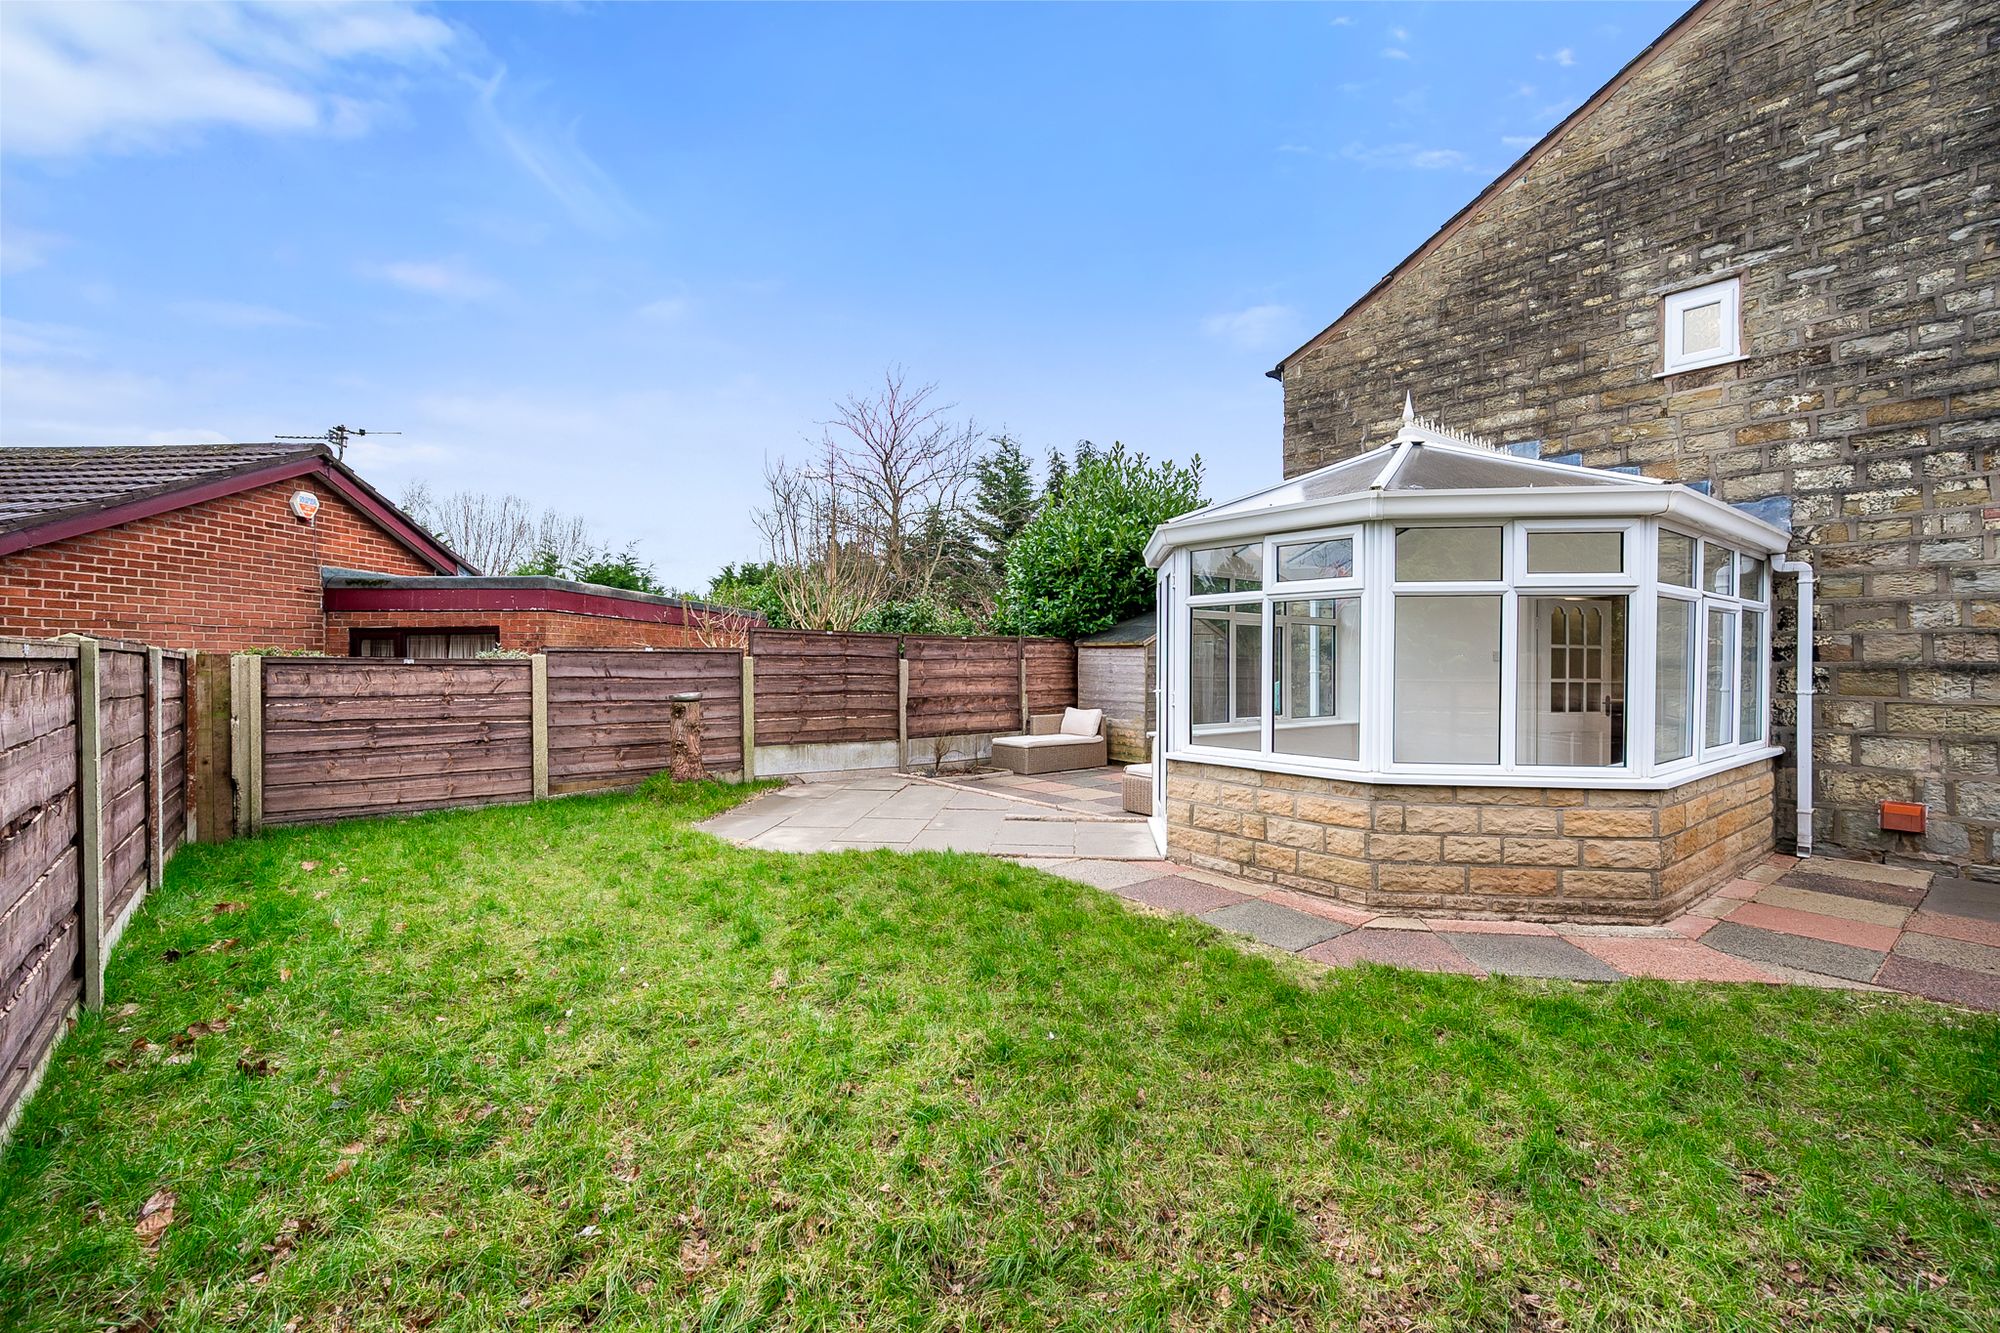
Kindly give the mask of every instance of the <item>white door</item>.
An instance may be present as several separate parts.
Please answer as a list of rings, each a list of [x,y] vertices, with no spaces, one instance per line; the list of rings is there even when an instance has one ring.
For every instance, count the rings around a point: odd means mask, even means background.
[[[1535,673],[1531,687],[1533,720],[1524,737],[1525,762],[1546,765],[1602,766],[1612,763],[1612,712],[1622,704],[1618,665],[1613,659],[1619,649],[1610,641],[1611,602],[1602,598],[1542,598],[1534,608]]]

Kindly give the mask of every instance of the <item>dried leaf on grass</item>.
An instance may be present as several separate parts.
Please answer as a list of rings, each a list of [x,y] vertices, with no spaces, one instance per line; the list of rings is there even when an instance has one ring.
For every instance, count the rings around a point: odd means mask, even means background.
[[[166,1230],[174,1220],[177,1198],[170,1189],[162,1188],[153,1193],[143,1204],[133,1231],[149,1254],[156,1251]]]

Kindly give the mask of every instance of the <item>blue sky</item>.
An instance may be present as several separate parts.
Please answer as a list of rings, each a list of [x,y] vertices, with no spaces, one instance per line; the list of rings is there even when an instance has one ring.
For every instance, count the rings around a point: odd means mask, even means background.
[[[1212,496],[1277,479],[1281,393],[1263,372],[1332,318],[1676,17],[1682,4],[803,6],[11,5],[0,7],[0,434],[5,444],[253,440],[345,423],[405,433],[358,445],[351,460],[393,496],[409,481],[508,492],[587,515],[604,538],[636,539],[669,583],[697,588],[725,560],[753,557],[763,459],[803,450],[836,399],[899,364],[982,424],[1041,449],[1086,438],[1207,462]]]

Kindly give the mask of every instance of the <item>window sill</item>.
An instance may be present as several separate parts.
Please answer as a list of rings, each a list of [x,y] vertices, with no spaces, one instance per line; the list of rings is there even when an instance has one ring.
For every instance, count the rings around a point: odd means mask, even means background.
[[[1385,786],[1523,787],[1652,791],[1667,790],[1786,753],[1782,746],[1766,746],[1714,758],[1644,778],[1625,771],[1596,772],[1552,769],[1504,771],[1440,765],[1437,772],[1381,771],[1321,764],[1258,753],[1180,748],[1167,753],[1168,761],[1257,770],[1323,778],[1333,781]]]
[[[1692,363],[1654,373],[1652,378],[1659,380],[1733,364],[1749,360],[1749,354],[1738,353],[1730,356],[1696,363]]]

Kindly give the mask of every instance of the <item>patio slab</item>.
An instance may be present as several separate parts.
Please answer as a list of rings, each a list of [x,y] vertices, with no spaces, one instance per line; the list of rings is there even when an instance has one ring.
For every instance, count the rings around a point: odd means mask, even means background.
[[[1764,963],[1861,982],[1872,982],[1887,953],[1787,933],[1724,920],[1702,936],[1702,944],[1754,963]]]
[[[1689,939],[1658,940],[1599,937],[1579,941],[1580,946],[1626,976],[1686,982],[1772,982],[1777,979],[1771,972]]]
[[[1235,903],[1249,901],[1249,895],[1178,876],[1166,876],[1116,888],[1110,890],[1118,895],[1162,910],[1196,915]]]
[[[1483,970],[1491,974],[1589,981],[1616,981],[1624,974],[1583,948],[1560,937],[1474,933],[1439,930],[1434,926],[1434,932]]]
[[[1354,930],[1305,950],[1302,957],[1335,968],[1374,963],[1437,972],[1445,972],[1482,977],[1486,973],[1446,940],[1429,931],[1366,928]]]
[[[1939,876],[1931,884],[1929,893],[1922,903],[1924,910],[1991,922],[2000,923],[2000,884],[1988,883],[1962,878]]]
[[[1878,984],[1940,1002],[2000,1013],[2000,978],[1988,973],[1965,970],[1934,962],[1894,955],[1884,963],[1876,979]]]
[[[1899,932],[1895,926],[1883,926],[1751,902],[1728,914],[1726,922],[1842,945],[1885,953],[1895,944]]]
[[[1913,908],[1908,905],[1796,887],[1785,882],[1766,887],[1753,901],[1762,904],[1894,928],[1904,925]]]
[[[1252,937],[1260,942],[1288,952],[1298,952],[1348,932],[1351,927],[1260,899],[1250,899],[1204,913],[1201,919],[1220,928]]]
[[[1911,958],[2000,978],[2000,948],[1985,944],[1918,932],[1905,932],[1892,950],[1892,957]]]

